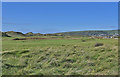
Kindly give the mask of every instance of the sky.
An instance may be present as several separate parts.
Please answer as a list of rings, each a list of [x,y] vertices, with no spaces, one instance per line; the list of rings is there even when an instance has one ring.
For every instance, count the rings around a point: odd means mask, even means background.
[[[26,33],[28,32],[39,33],[53,33],[64,32],[75,31],[94,30],[114,30],[118,29],[118,3],[116,2],[3,2],[2,5],[2,31],[14,31]]]
[[[119,2],[120,0],[2,0],[2,2]]]

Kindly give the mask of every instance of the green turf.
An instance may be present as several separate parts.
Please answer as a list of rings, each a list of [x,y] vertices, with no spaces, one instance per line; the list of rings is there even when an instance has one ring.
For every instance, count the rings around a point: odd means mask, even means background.
[[[75,37],[65,38],[55,39],[27,40],[13,40],[12,41],[13,37],[4,37],[2,42],[3,48],[2,56],[3,61],[3,65],[2,69],[3,75],[117,75],[118,73],[118,40],[114,39],[91,39],[87,37]],[[97,43],[101,43],[105,44],[103,46],[95,47],[96,42]],[[80,38],[78,39],[73,39],[75,38]]]

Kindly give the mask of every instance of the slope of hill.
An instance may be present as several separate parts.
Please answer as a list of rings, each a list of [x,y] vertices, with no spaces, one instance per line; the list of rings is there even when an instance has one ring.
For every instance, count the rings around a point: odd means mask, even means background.
[[[20,32],[8,31],[9,32],[5,32],[8,36],[15,37],[24,37],[25,35],[24,34]]]
[[[57,33],[57,34],[70,35],[68,36],[76,35],[80,36],[78,35],[85,36],[90,36],[97,35],[95,36],[104,35],[109,35],[107,36],[112,35],[118,34],[118,30],[108,30],[104,31],[79,31],[67,32]]]
[[[36,33],[29,32],[24,35],[29,37],[30,36],[42,36],[44,34]]]
[[[111,36],[116,35],[114,36],[118,35],[118,30],[103,30],[99,31],[95,30],[97,31],[77,31],[67,32],[57,33],[49,34],[45,34],[35,33],[29,32],[25,34],[24,34],[20,32],[9,31],[7,32],[2,32],[2,36],[5,37],[10,37],[8,36],[15,37],[21,37],[28,36],[26,37],[33,36],[64,36],[62,35],[67,36]]]
[[[2,32],[2,37],[11,37],[8,35],[4,32]]]

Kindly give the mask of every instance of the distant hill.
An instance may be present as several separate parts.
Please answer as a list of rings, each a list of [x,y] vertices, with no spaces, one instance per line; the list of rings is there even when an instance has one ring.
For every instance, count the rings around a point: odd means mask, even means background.
[[[101,36],[99,35],[103,36],[101,35],[108,36],[117,35],[118,34],[118,30],[103,30],[99,31],[98,30],[94,31],[79,31],[65,32],[57,33],[49,34],[45,34],[35,33],[29,32],[25,34],[24,34],[20,32],[9,31],[7,32],[2,32],[2,36],[5,37],[23,37],[28,36],[26,37],[33,36]]]
[[[44,34],[36,33],[29,32],[24,35],[26,36],[42,36]]]
[[[7,35],[13,37],[24,37],[25,35],[24,34],[20,32],[9,31],[4,33]]]
[[[11,37],[8,35],[4,32],[2,32],[2,37]]]
[[[55,34],[59,34],[71,36],[90,36],[97,35],[95,36],[104,35],[110,35],[108,36],[118,34],[118,30],[105,30],[107,31],[103,30],[105,31],[102,30],[100,31],[77,31],[67,32],[57,33]]]

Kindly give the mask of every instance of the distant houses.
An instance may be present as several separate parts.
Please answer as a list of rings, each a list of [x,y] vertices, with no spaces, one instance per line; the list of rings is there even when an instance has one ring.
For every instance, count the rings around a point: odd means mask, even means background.
[[[108,39],[112,38],[117,39],[120,37],[119,34],[116,33],[112,35],[111,33],[111,35],[107,34],[109,35],[105,34],[93,35],[90,37],[93,38],[104,39]]]

